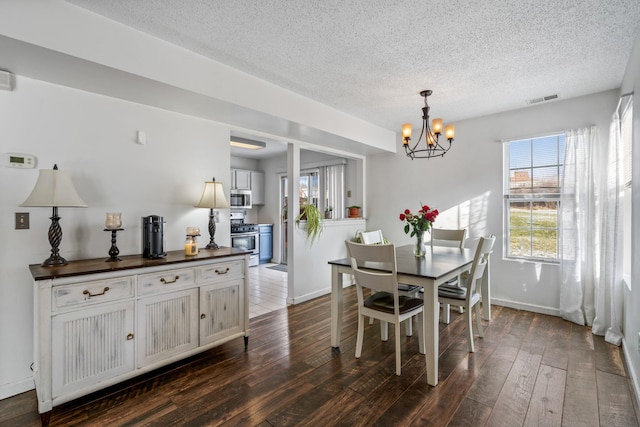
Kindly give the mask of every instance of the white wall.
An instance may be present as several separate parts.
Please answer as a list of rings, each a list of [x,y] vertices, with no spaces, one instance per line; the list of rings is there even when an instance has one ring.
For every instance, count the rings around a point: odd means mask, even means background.
[[[625,287],[624,308],[623,346],[628,367],[631,374],[637,399],[640,400],[640,353],[639,349],[640,341],[640,286],[640,225],[638,221],[640,209],[640,82],[640,34],[635,42],[631,57],[627,66],[622,86],[621,94],[634,92],[633,105],[633,131],[632,154],[633,159],[632,184],[632,226],[631,233],[632,237],[631,270],[631,290]]]
[[[229,190],[230,166],[229,129],[212,122],[17,76],[15,91],[0,91],[0,152],[23,152],[35,155],[38,162],[37,169],[0,168],[0,399],[33,388],[29,367],[33,360],[32,349],[33,334],[32,285],[28,264],[40,264],[50,253],[47,235],[52,209],[18,207],[30,193],[38,177],[38,168],[51,169],[54,163],[70,174],[80,195],[88,205],[87,209],[59,208],[63,233],[61,255],[70,260],[82,258],[108,257],[111,236],[103,231],[106,211],[122,212],[124,231],[118,233],[118,246],[121,255],[141,253],[140,217],[152,214],[163,215],[167,223],[166,238],[168,251],[183,248],[185,227],[193,225],[207,230],[208,210],[193,208],[199,198],[205,181],[214,176],[225,183],[225,191]],[[215,240],[222,245],[230,245],[228,211],[223,209]],[[14,212],[30,212],[31,226],[30,230],[14,230]],[[136,130],[145,130],[148,144],[140,146],[134,142]]]
[[[573,99],[558,101],[514,111],[458,122],[454,146],[443,158],[410,160],[400,151],[394,155],[371,156],[368,160],[367,189],[369,229],[381,228],[386,236],[396,244],[412,243],[404,231],[398,216],[406,208],[417,210],[422,202],[443,213],[434,224],[438,227],[469,227],[468,246],[475,247],[478,236],[493,233],[498,237],[491,265],[492,281],[492,302],[557,315],[559,304],[559,266],[550,264],[508,261],[502,259],[503,243],[503,200],[502,196],[503,170],[503,156],[501,140],[535,136],[594,124],[598,127],[600,141],[607,141],[610,118],[619,98],[616,90]]]

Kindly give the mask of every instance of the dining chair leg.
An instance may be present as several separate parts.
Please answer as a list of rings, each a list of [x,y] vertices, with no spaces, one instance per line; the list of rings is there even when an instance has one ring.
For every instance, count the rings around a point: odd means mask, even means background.
[[[450,322],[450,305],[448,304],[444,304],[443,302],[442,306],[443,310],[442,315],[442,320],[444,324],[449,324]]]
[[[356,358],[360,358],[362,350],[363,344],[364,327],[365,317],[364,315],[358,315],[358,325],[356,345],[356,349],[355,356]]]
[[[381,333],[381,340],[386,342],[387,340],[388,342],[388,322],[386,321],[382,321],[381,319],[380,323]]]
[[[412,328],[412,318],[410,318],[405,321],[405,333],[408,337],[412,336],[413,331]]]
[[[395,328],[395,341],[396,363],[396,375],[400,376],[401,374],[401,352],[400,333],[401,329],[400,326],[400,322],[398,322],[394,324]]]
[[[417,316],[418,328],[418,336],[419,348],[420,354],[426,354],[426,343],[424,329],[424,320],[423,316],[424,316],[423,312],[419,312]]]
[[[472,326],[472,310],[466,310],[465,316],[466,318],[467,328],[467,332],[468,344],[469,352],[473,353],[474,351],[473,333]]]
[[[481,322],[481,311],[480,304],[478,303],[477,302],[475,306],[476,310],[476,318],[477,326],[479,337],[483,337],[483,330]]]

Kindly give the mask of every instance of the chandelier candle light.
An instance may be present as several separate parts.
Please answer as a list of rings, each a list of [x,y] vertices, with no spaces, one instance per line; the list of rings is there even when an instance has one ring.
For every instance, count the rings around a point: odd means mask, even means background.
[[[421,133],[416,143],[412,146],[410,145],[412,129],[411,123],[406,123],[402,125],[402,134],[403,146],[407,156],[412,159],[417,158],[443,157],[451,147],[454,140],[455,128],[453,124],[444,126],[444,134],[449,143],[446,148],[439,144],[439,138],[442,132],[443,124],[442,118],[434,118],[430,127],[429,122],[429,107],[427,98],[432,94],[432,90],[423,90],[419,94],[424,97],[424,107],[422,108],[423,114],[422,118],[423,120]],[[426,148],[418,148],[424,134]]]

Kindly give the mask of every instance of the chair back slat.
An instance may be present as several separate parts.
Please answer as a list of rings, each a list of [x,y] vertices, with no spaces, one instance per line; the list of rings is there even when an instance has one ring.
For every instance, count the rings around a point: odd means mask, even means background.
[[[481,237],[477,246],[469,276],[467,282],[467,298],[471,298],[476,291],[478,281],[481,280],[488,263],[489,257],[492,252],[496,237],[493,234],[488,237]]]
[[[431,228],[431,246],[441,246],[456,247],[463,248],[465,240],[466,233],[466,229],[441,229]]]
[[[369,245],[346,241],[347,246],[356,283],[357,286],[396,294],[398,293],[396,261],[395,247],[393,244],[379,245]],[[371,269],[376,267],[376,271]]]
[[[360,239],[362,244],[384,244],[384,239],[381,230],[375,230],[371,231],[360,231]]]

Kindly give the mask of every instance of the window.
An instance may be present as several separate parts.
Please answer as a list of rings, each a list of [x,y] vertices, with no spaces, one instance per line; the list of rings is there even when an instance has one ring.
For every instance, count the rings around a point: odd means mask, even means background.
[[[301,170],[299,186],[299,202],[301,206],[308,203],[314,204],[322,212],[324,211],[326,219],[340,219],[344,217],[345,170],[345,164],[337,164],[326,166],[320,166],[316,168]],[[287,194],[286,175],[281,176],[281,203],[283,211],[287,209]]]
[[[554,262],[559,260],[559,239],[558,216],[560,200],[560,181],[563,165],[565,136],[557,135],[508,142],[505,146],[505,179],[504,190],[505,232],[506,240],[504,257]]]

